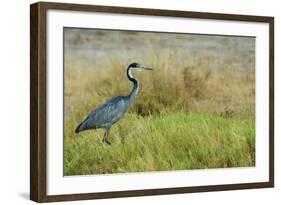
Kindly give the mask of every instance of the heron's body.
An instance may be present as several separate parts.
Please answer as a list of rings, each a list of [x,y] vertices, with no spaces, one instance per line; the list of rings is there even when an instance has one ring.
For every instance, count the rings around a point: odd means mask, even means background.
[[[131,71],[134,69],[140,68],[145,69],[151,70],[150,68],[146,68],[137,63],[133,63],[128,67],[127,72],[127,76],[129,80],[133,83],[133,88],[129,95],[127,96],[118,96],[113,98],[97,108],[89,114],[87,118],[76,128],[75,132],[78,133],[85,130],[102,128],[106,130],[105,133],[103,140],[105,142],[110,143],[107,138],[110,129],[112,125],[122,118],[123,116],[128,110],[134,101],[138,93],[139,85],[138,81],[132,76]]]

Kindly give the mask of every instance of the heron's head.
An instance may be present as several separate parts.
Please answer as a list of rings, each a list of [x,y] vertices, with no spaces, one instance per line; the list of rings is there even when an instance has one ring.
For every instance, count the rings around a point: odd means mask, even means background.
[[[148,70],[152,71],[153,69],[154,68],[147,67],[139,63],[135,62],[133,64],[132,62],[129,66],[129,69],[132,70]]]

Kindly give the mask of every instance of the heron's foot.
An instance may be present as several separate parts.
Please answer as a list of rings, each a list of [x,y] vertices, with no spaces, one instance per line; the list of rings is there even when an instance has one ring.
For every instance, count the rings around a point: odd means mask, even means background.
[[[103,139],[103,143],[107,143],[108,145],[112,145],[111,144],[107,139]]]

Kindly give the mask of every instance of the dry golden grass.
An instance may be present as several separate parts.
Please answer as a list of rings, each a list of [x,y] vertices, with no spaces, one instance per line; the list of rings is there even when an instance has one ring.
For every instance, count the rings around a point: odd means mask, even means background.
[[[138,114],[143,115],[158,113],[164,108],[169,108],[175,110],[193,111],[206,113],[217,113],[222,114],[230,109],[233,115],[254,115],[255,99],[255,80],[254,73],[248,73],[239,71],[234,64],[227,64],[224,62],[216,62],[216,68],[212,67],[210,62],[215,60],[208,56],[191,57],[183,56],[184,52],[173,53],[168,50],[163,50],[157,53],[153,52],[146,56],[144,56],[138,61],[156,69],[149,73],[145,72],[135,74],[139,80],[141,87],[137,100],[134,105],[132,112],[137,111]],[[121,95],[127,95],[131,89],[131,83],[127,80],[126,73],[126,68],[129,63],[133,61],[123,62],[113,58],[107,58],[100,61],[98,66],[93,68],[84,66],[81,61],[77,62],[69,60],[65,70],[65,110],[67,115],[73,112],[78,108],[91,101],[93,108],[114,96]]]

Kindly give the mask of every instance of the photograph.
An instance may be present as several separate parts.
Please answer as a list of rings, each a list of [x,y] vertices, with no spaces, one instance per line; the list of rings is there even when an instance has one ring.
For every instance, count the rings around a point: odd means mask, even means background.
[[[168,9],[96,5],[70,3],[38,2],[30,5],[30,199],[37,202],[52,202],[191,193],[266,188],[274,188],[274,16],[268,16],[247,14]]]
[[[63,32],[63,94],[63,108],[64,112],[63,133],[63,176],[133,173],[140,172],[171,171],[227,168],[255,167],[255,44],[256,40],[255,36],[208,35],[204,34],[159,32],[151,31],[119,30],[88,28],[64,27]]]

